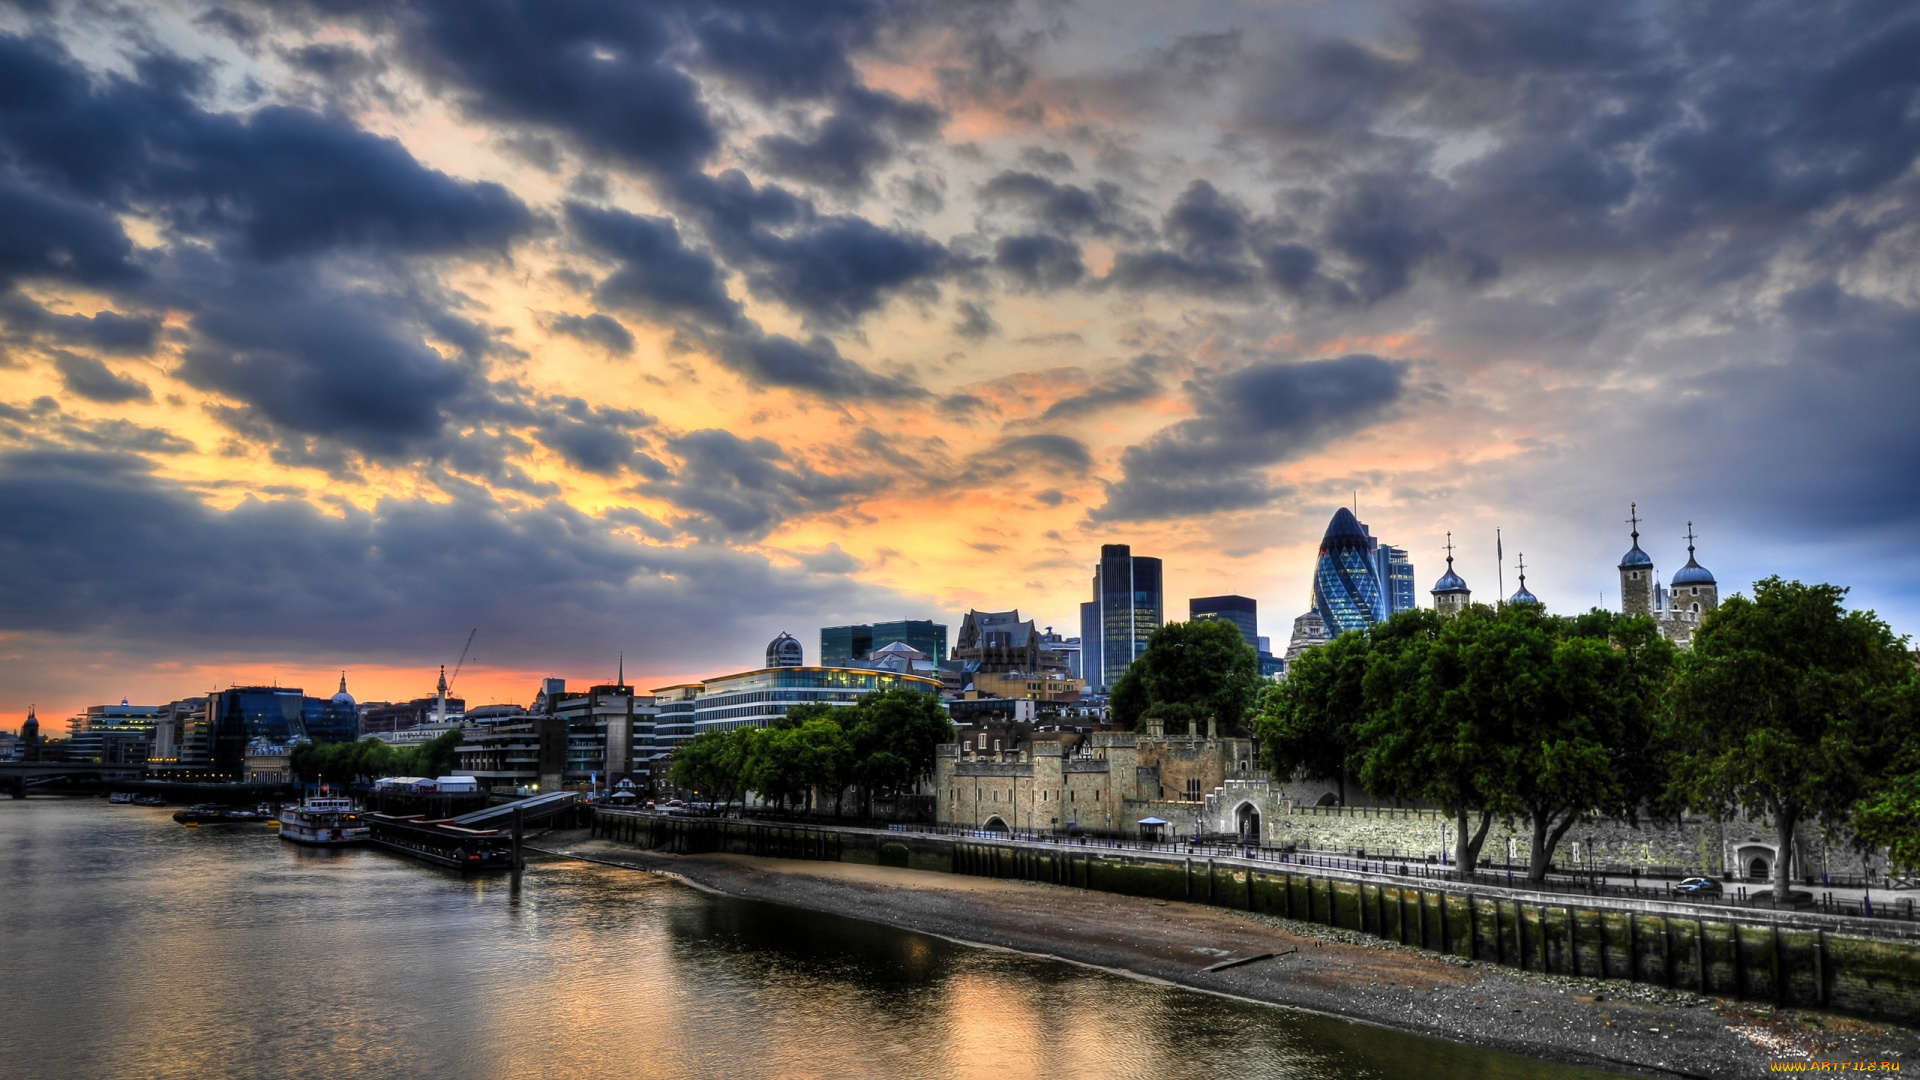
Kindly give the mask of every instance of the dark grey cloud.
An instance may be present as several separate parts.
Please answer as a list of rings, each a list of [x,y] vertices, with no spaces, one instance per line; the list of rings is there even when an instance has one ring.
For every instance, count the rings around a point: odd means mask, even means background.
[[[990,313],[984,306],[968,301],[963,301],[957,305],[958,318],[953,331],[967,340],[979,341],[991,336],[999,330],[999,326]]]
[[[635,343],[632,333],[620,322],[602,313],[595,312],[585,316],[562,313],[551,317],[547,323],[552,331],[600,346],[611,354],[626,355],[632,353]]]
[[[1006,273],[1020,288],[1042,292],[1073,286],[1085,278],[1086,270],[1078,244],[1049,234],[1024,234],[997,238],[994,248],[994,266]]]
[[[987,181],[979,190],[982,203],[989,207],[1004,206],[1014,208],[1035,224],[1054,234],[1111,236],[1131,233],[1134,229],[1125,210],[1122,189],[1110,181],[1098,181],[1090,188],[1058,182],[1033,172],[1006,170]]]
[[[192,385],[231,397],[280,429],[333,442],[369,456],[390,457],[411,453],[443,430],[449,411],[462,396],[481,391],[483,383],[473,363],[447,359],[427,342],[429,337],[465,337],[472,331],[428,297],[412,296],[404,280],[349,286],[297,263],[270,271],[257,267],[242,271],[210,262],[182,270],[175,280],[183,305],[190,305],[193,340],[176,375]]]
[[[607,306],[638,311],[668,321],[689,318],[714,329],[734,329],[743,322],[739,305],[727,294],[722,270],[711,256],[686,245],[672,219],[569,203],[565,212],[576,237],[590,250],[620,261],[620,268],[597,285],[596,297]]]
[[[571,204],[566,211],[578,237],[591,250],[620,262],[619,268],[596,285],[595,296],[601,304],[676,322],[719,360],[756,387],[780,387],[842,398],[901,398],[924,393],[910,377],[901,373],[878,375],[843,357],[831,340],[818,335],[806,342],[764,332],[726,291],[722,269],[713,257],[686,244],[672,220]],[[728,197],[715,212],[739,217],[749,231],[755,218],[799,216],[800,205],[780,189],[721,188],[715,189]]]
[[[923,397],[927,392],[908,372],[874,373],[841,356],[831,340],[818,336],[803,342],[780,334],[769,334],[756,331],[722,338],[717,344],[719,358],[755,385],[786,387],[817,393],[829,398],[904,399]]]
[[[104,404],[118,404],[139,400],[150,400],[152,395],[147,385],[138,379],[117,374],[97,359],[63,351],[55,353],[54,363],[67,390],[85,399]]]
[[[640,451],[644,443],[643,434],[656,426],[654,418],[640,411],[596,406],[576,397],[556,397],[545,401],[535,438],[578,470],[602,476],[617,476],[630,469],[656,480],[664,478],[667,469],[656,459]]]
[[[143,275],[132,242],[111,215],[83,202],[42,192],[0,176],[0,289],[28,279],[102,286],[133,283]]]
[[[418,254],[503,246],[530,226],[532,216],[521,201],[497,183],[467,183],[422,166],[397,140],[375,136],[339,120],[292,108],[271,105],[245,117],[203,110],[194,100],[205,75],[198,69],[161,55],[142,58],[135,76],[92,76],[52,41],[0,36],[0,68],[13,72],[0,86],[0,144],[23,179],[57,186],[98,206],[157,210],[180,231],[222,239],[259,258],[283,258],[347,246]]]
[[[787,455],[777,444],[762,438],[745,439],[723,430],[706,428],[669,439],[667,449],[681,461],[673,477],[639,484],[635,491],[667,500],[685,514],[677,524],[696,535],[714,539],[759,540],[793,516],[835,510],[852,498],[878,489],[878,480],[823,474]]]
[[[766,166],[772,173],[847,195],[870,190],[873,174],[893,159],[902,145],[936,135],[943,115],[935,106],[909,101],[892,94],[863,89],[845,90],[833,112],[802,137],[785,134],[765,135],[756,142],[756,150]]]
[[[111,311],[100,311],[91,316],[76,314],[54,314],[22,295],[0,296],[0,319],[16,336],[41,338],[58,344],[88,348],[110,354],[146,354],[153,348],[160,326],[158,317],[147,314],[123,314]]]
[[[1364,353],[1311,362],[1263,361],[1227,373],[1197,378],[1187,385],[1196,416],[1168,427],[1122,453],[1122,478],[1108,486],[1106,502],[1088,514],[1093,522],[1142,521],[1209,514],[1265,506],[1279,495],[1265,477],[1264,468],[1376,422],[1402,394],[1406,365]]]
[[[301,499],[244,499],[230,510],[214,510],[181,486],[155,476],[145,461],[125,454],[44,450],[0,455],[0,559],[11,571],[0,577],[0,629],[36,634],[85,635],[91,649],[121,647],[145,656],[172,649],[181,660],[216,651],[299,658],[330,656],[385,662],[427,662],[472,625],[486,626],[493,655],[560,670],[621,643],[664,669],[710,666],[715,655],[732,655],[740,640],[770,637],[780,622],[904,604],[903,598],[838,577],[777,569],[766,558],[719,546],[661,547],[633,541],[631,514],[594,517],[554,502],[515,508],[470,490],[449,501],[385,499],[372,509],[327,513]],[[750,611],[727,598],[753,595]]]

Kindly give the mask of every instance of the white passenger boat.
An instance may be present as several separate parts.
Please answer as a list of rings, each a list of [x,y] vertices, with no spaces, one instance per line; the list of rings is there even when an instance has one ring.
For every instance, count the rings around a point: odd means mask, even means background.
[[[334,797],[313,797],[296,806],[283,807],[279,816],[279,834],[283,840],[311,846],[333,847],[365,843],[371,832],[351,799]]]

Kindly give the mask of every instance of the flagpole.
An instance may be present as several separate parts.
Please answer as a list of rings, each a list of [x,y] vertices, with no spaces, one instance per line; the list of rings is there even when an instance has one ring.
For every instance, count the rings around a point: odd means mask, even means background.
[[[1496,528],[1496,557],[1498,566],[1497,577],[1497,583],[1496,608],[1503,606],[1505,597],[1504,586],[1504,563],[1503,546],[1501,538],[1501,530]]]

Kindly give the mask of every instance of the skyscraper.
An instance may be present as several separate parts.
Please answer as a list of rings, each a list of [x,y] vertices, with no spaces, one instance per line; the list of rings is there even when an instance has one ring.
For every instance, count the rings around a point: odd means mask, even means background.
[[[1162,562],[1158,558],[1132,556],[1128,544],[1103,545],[1093,581],[1094,601],[1082,605],[1083,671],[1090,685],[1102,691],[1110,689],[1130,664],[1144,652],[1150,635],[1162,624],[1164,610],[1162,590]]]
[[[1334,515],[1323,538],[1316,565],[1313,584],[1313,606],[1323,621],[1329,637],[1368,626],[1378,620],[1387,606],[1374,564],[1376,542],[1349,509],[1341,507]]]
[[[1228,595],[1189,599],[1189,620],[1219,619],[1233,623],[1241,632],[1248,645],[1258,652],[1262,647],[1257,628],[1257,603],[1254,599],[1237,595]]]
[[[1380,620],[1417,606],[1414,570],[1408,550],[1378,542],[1372,559],[1377,579],[1382,587],[1383,610],[1379,614]]]

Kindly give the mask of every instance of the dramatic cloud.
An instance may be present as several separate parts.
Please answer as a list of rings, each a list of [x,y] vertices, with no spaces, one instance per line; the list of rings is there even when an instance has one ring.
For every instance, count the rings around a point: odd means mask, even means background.
[[[141,656],[230,649],[238,678],[250,655],[417,650],[418,612],[518,626],[512,647],[558,670],[632,632],[643,669],[684,678],[753,654],[777,629],[1014,603],[1069,621],[1098,543],[1121,540],[1167,559],[1171,587],[1297,601],[1329,505],[1356,497],[1375,533],[1411,547],[1425,576],[1447,531],[1523,538],[1540,595],[1605,599],[1626,503],[1645,506],[1667,548],[1695,516],[1729,591],[1770,572],[1841,581],[1907,631],[1920,615],[1920,577],[1912,569],[1915,357],[1920,341],[1920,11],[1888,0],[1617,5],[1554,0],[1391,0],[1353,15],[1310,4],[1168,12],[1126,0],[1097,9],[1033,0],[656,0],[224,0],[217,4],[42,0],[0,23],[0,532],[6,537],[0,712],[44,671],[141,671],[140,663],[48,663],[49,652],[97,635]],[[1498,580],[1490,557],[1466,547],[1462,572]],[[70,546],[28,552],[29,537],[80,533]],[[985,580],[1021,583],[1020,598],[985,596]],[[228,628],[182,613],[234,611]]]
[[[722,430],[694,431],[669,441],[668,449],[682,461],[673,478],[643,484],[636,490],[666,499],[688,515],[682,523],[694,533],[714,538],[759,539],[796,514],[835,509],[854,495],[871,493],[878,485],[865,479],[824,475],[792,459],[779,447],[766,439],[744,439]]]
[[[297,499],[245,500],[227,512],[211,510],[181,487],[154,477],[137,458],[119,454],[41,452],[0,454],[0,559],[15,570],[0,579],[0,630],[31,633],[88,634],[97,642],[178,656],[183,649],[244,650],[279,656],[424,660],[421,643],[453,638],[457,627],[485,625],[490,649],[529,664],[565,663],[618,648],[668,664],[699,664],[741,632],[757,636],[760,620],[887,601],[887,594],[832,577],[779,570],[764,557],[723,548],[656,546],[621,535],[627,516],[592,517],[555,503],[517,511],[475,494],[444,503],[388,498],[370,510],[330,516]],[[714,610],[711,596],[746,589],[756,598],[750,610]],[[67,534],[62,543],[46,543],[49,529]]]
[[[108,404],[151,399],[150,389],[140,380],[116,374],[97,359],[61,352],[54,360],[65,386],[70,392],[92,401]]]
[[[1107,502],[1090,513],[1096,522],[1137,521],[1244,509],[1266,505],[1277,495],[1262,470],[1323,441],[1360,429],[1378,418],[1401,395],[1405,366],[1372,355],[1357,354],[1307,363],[1265,362],[1188,384],[1196,416],[1163,430],[1144,443],[1127,449],[1122,458],[1123,477],[1109,488]]]

